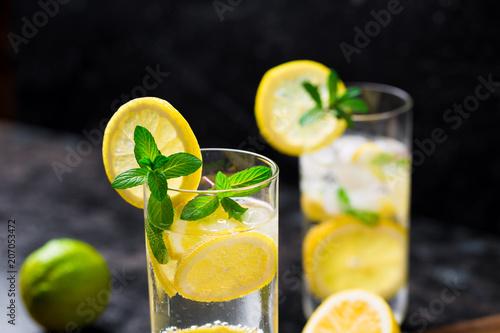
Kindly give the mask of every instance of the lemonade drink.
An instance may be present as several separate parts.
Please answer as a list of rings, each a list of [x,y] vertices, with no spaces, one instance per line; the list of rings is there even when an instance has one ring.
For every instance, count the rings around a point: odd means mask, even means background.
[[[152,332],[190,332],[207,333],[228,332],[278,332],[278,318],[277,278],[278,266],[278,167],[274,162],[258,154],[230,149],[200,149],[197,139],[184,117],[167,100],[151,97],[133,99],[121,106],[110,120],[104,132],[102,153],[105,170],[112,186],[125,201],[144,211]]]
[[[240,222],[234,218],[230,218],[220,205],[211,215],[196,221],[188,221],[181,219],[180,214],[184,205],[177,206],[173,224],[163,232],[163,240],[170,259],[165,264],[159,264],[151,252],[150,244],[152,240],[147,238],[148,248],[147,254],[152,332],[277,332],[278,311],[277,278],[278,228],[277,167],[273,162],[259,155],[231,150],[201,150],[204,163],[203,173],[205,178],[201,180],[199,190],[190,194],[213,196],[218,191],[208,191],[212,186],[214,171],[221,171],[231,174],[254,165],[265,165],[273,168],[273,176],[261,190],[249,196],[233,198],[243,207],[247,209]],[[150,193],[147,189],[145,195],[145,212]],[[149,216],[145,213],[146,226]]]
[[[346,130],[342,136],[326,147],[299,157],[300,172],[301,206],[304,218],[304,234],[303,253],[304,281],[303,306],[307,317],[329,295],[346,289],[360,288],[377,293],[389,302],[398,321],[402,320],[407,304],[408,239],[410,188],[410,146],[409,114],[411,102],[407,94],[395,88],[374,84],[366,86],[362,84],[363,96],[372,111],[368,114],[354,116],[354,127]]]

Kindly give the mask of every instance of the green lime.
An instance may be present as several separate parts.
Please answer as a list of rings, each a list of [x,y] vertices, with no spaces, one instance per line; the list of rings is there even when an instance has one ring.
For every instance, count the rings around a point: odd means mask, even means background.
[[[51,240],[30,254],[23,263],[20,272],[20,290],[23,301],[29,313],[37,322],[48,330],[55,331],[71,331],[75,329],[92,323],[104,310],[111,296],[111,276],[107,265],[103,257],[90,245],[84,242],[67,238]]]

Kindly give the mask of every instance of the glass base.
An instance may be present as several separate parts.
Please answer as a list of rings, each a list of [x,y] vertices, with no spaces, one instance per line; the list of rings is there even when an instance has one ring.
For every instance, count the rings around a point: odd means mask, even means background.
[[[388,302],[392,309],[394,314],[395,319],[400,325],[403,321],[407,311],[409,294],[408,284],[404,285],[392,299]],[[302,301],[303,311],[306,318],[309,318],[317,307],[322,303],[310,294],[306,289],[304,284],[302,292]]]

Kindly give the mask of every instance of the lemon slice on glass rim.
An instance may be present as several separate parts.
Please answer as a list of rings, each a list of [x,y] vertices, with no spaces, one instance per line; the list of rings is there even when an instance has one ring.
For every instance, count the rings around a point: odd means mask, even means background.
[[[304,113],[316,105],[302,85],[306,81],[318,87],[323,104],[327,104],[329,94],[327,86],[327,82],[330,71],[325,65],[309,60],[297,60],[278,65],[265,73],[258,87],[255,103],[255,115],[258,127],[264,139],[274,148],[282,153],[293,156],[298,156],[304,153],[313,151],[329,144],[343,133],[347,125],[345,120],[326,114],[312,124],[301,126],[299,120]],[[339,79],[337,90],[342,94],[345,90],[345,85]]]
[[[134,154],[134,130],[137,125],[143,126],[151,132],[160,151],[165,156],[180,152],[189,153],[201,159],[201,152],[196,138],[188,123],[184,118],[171,104],[164,100],[152,97],[145,97],[132,100],[124,104],[117,110],[108,123],[104,132],[102,153],[105,170],[110,182],[120,173],[130,169],[139,167]],[[175,188],[187,190],[196,190],[200,181],[202,172],[201,168],[189,175],[168,180],[169,188]],[[144,208],[143,186],[117,191],[127,202],[138,208]],[[169,192],[174,208],[190,199],[194,194],[171,191]]]

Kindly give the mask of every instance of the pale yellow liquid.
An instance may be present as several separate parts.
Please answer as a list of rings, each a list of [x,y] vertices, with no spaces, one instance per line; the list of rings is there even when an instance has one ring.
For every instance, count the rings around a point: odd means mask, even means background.
[[[272,281],[259,289],[237,298],[226,301],[218,301],[204,302],[188,299],[177,293],[173,295],[170,289],[168,293],[160,283],[148,250],[149,284],[152,332],[260,332],[277,332],[277,318],[278,314],[277,301],[277,269]],[[259,232],[271,238],[278,249],[278,234],[277,211],[272,209],[269,205],[254,199],[244,197],[237,199],[241,205],[248,209],[242,222],[227,218],[227,214],[221,208],[211,216],[202,220],[191,222],[180,221],[177,213],[176,220],[169,230],[165,232],[165,242],[175,242],[174,246],[167,244],[173,260],[182,260],[184,254],[204,241],[218,237],[248,232]]]
[[[301,156],[300,161],[301,171],[301,204],[304,217],[304,235],[321,223],[330,223],[345,213],[341,211],[337,195],[339,187],[344,189],[350,199],[353,208],[375,212],[407,236],[409,223],[410,169],[408,163],[399,163],[404,160],[408,161],[408,152],[403,144],[393,139],[377,138],[373,141],[361,136],[348,135],[336,140],[333,145],[307,156]],[[378,164],[370,162],[370,154],[365,162],[353,162],[353,157],[358,148],[367,143],[378,145],[383,153],[394,157],[394,163]],[[394,287],[389,300],[399,321],[405,311],[407,292],[407,276],[403,283]],[[310,316],[314,310],[323,300],[314,295],[306,281],[304,285],[303,302],[306,315]],[[406,258],[399,267],[399,274],[406,276],[408,267]],[[401,251],[407,257],[407,237]],[[353,280],[346,273],[339,277],[348,282]],[[358,263],[354,254],[350,260],[354,268]],[[331,244],[332,249],[337,245]],[[375,158],[376,153],[371,152]],[[351,285],[356,288],[361,286]]]

